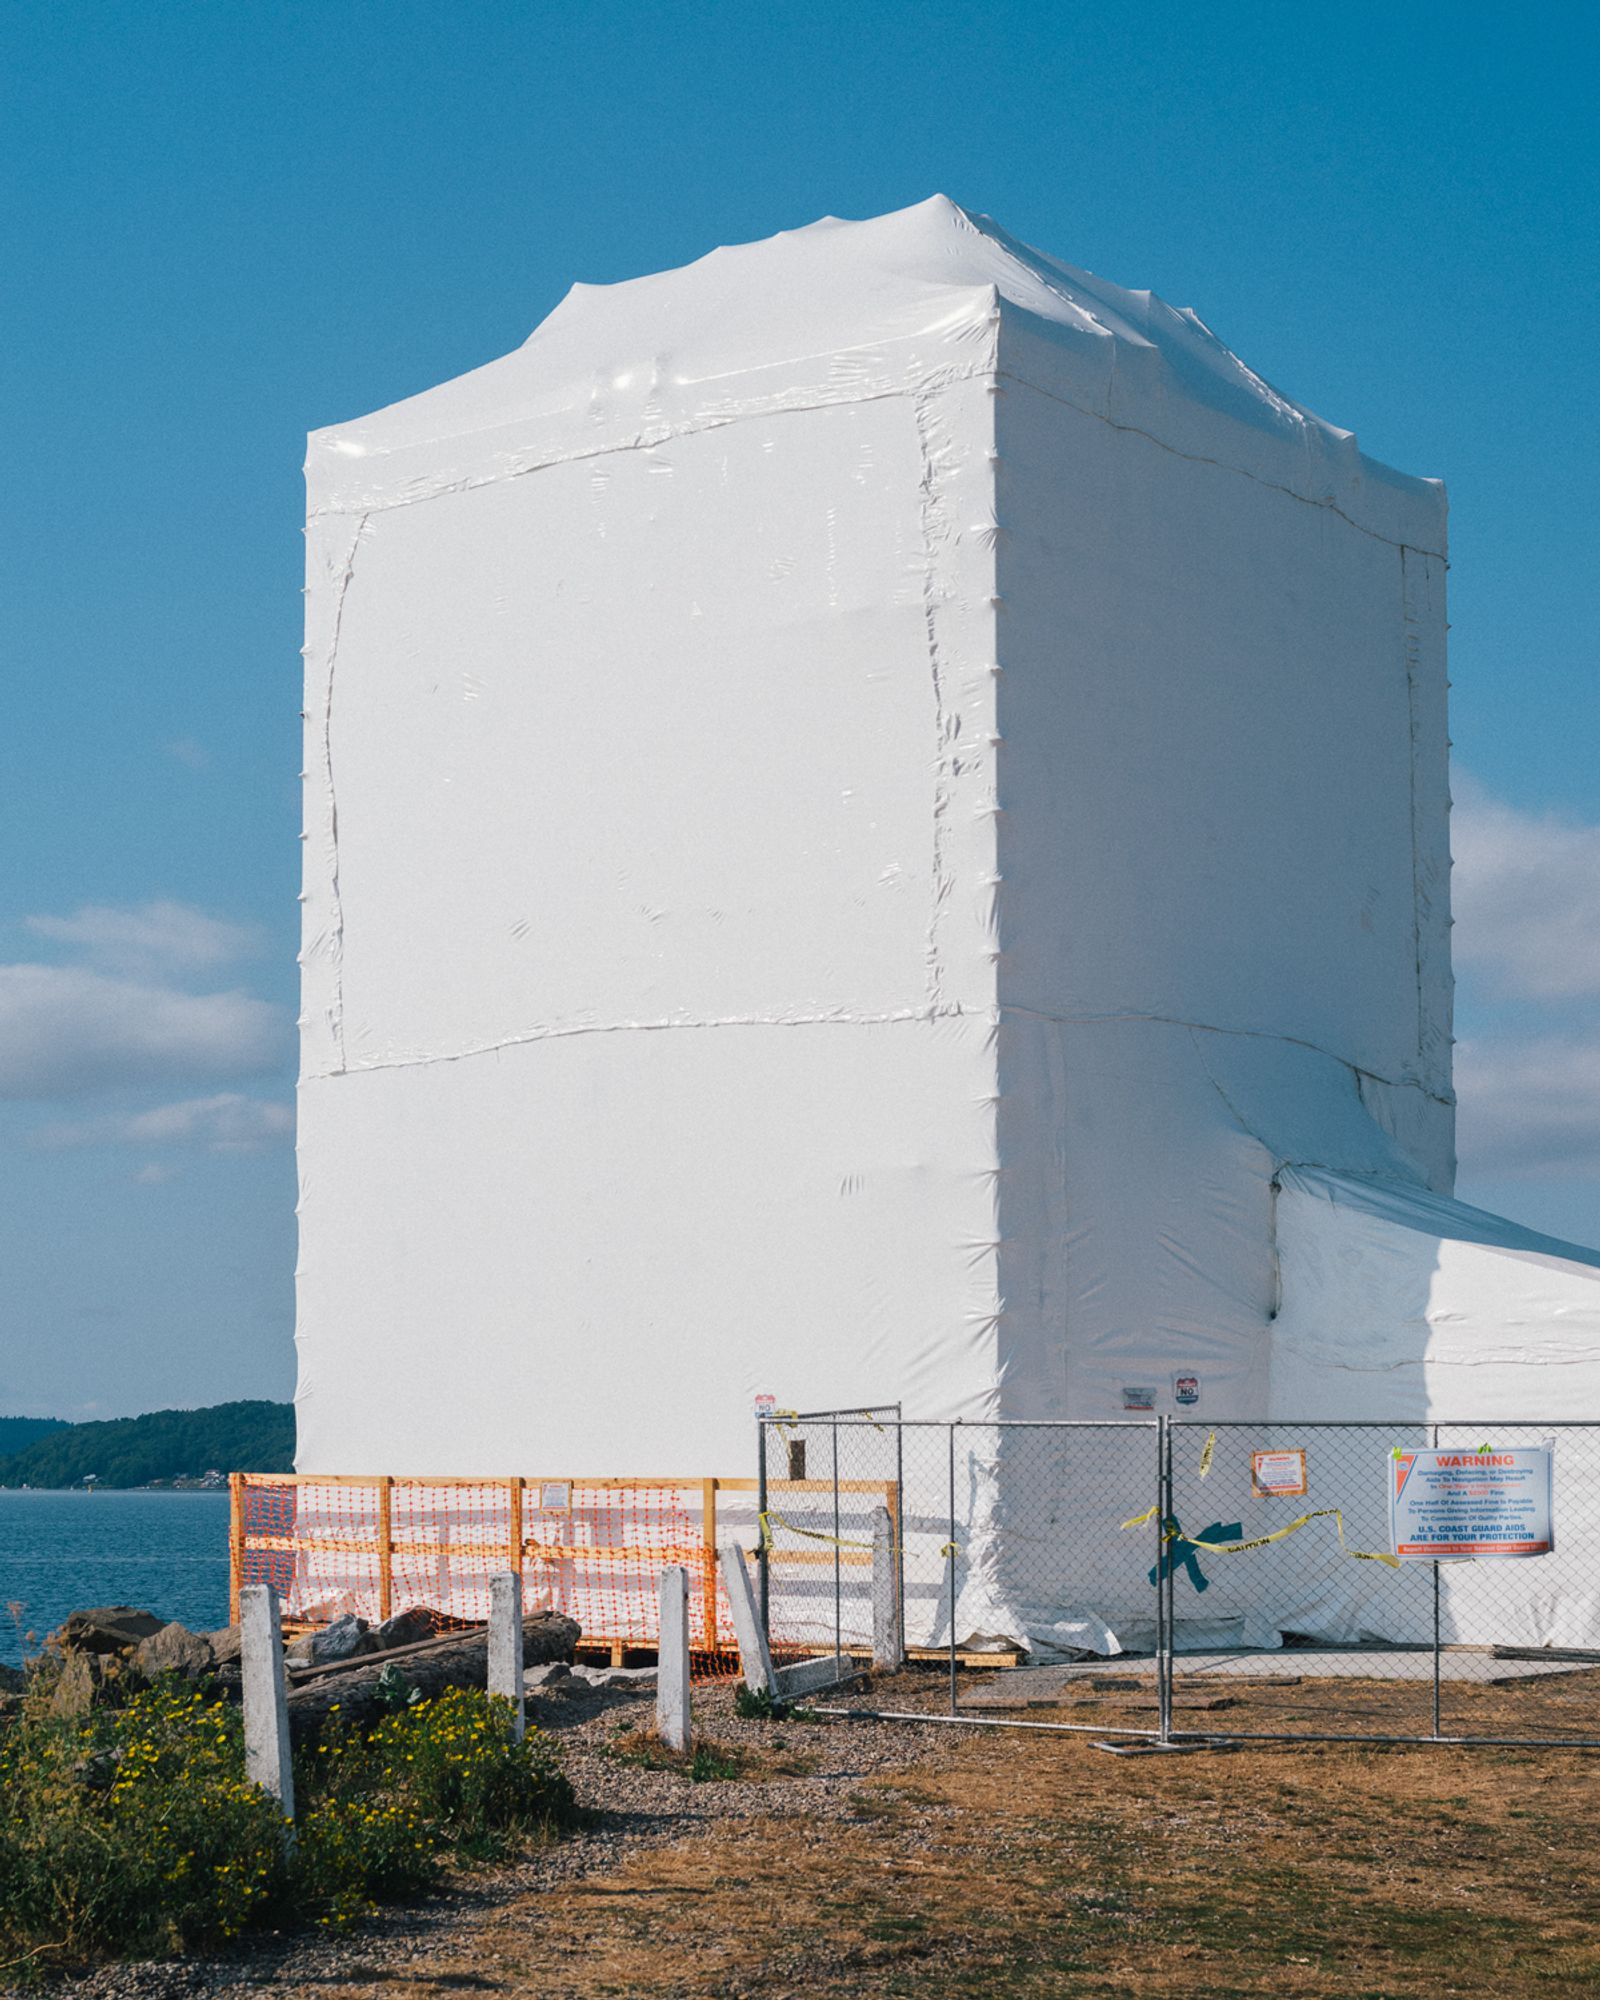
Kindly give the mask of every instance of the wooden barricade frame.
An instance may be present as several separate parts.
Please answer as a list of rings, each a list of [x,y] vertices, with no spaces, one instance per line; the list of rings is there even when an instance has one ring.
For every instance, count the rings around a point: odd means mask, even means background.
[[[506,1540],[450,1540],[451,1554],[483,1558],[503,1557],[506,1567],[525,1579],[540,1564],[574,1559],[589,1565],[648,1563],[650,1550],[637,1545],[570,1545],[533,1538],[527,1532],[528,1512],[547,1513],[539,1499],[550,1488],[585,1491],[674,1493],[699,1503],[701,1537],[702,1629],[693,1635],[694,1651],[710,1655],[729,1651],[719,1632],[718,1514],[720,1494],[756,1495],[759,1483],[751,1478],[693,1477],[574,1477],[235,1473],[230,1476],[230,1617],[235,1623],[249,1556],[256,1554],[349,1553],[376,1560],[379,1618],[392,1616],[395,1557],[436,1555],[438,1543],[395,1538],[394,1499],[396,1487],[467,1488],[504,1493],[509,1524]],[[262,1488],[354,1488],[374,1497],[375,1534],[362,1536],[252,1533],[247,1518],[247,1493]],[[850,1549],[774,1550],[770,1558],[794,1566],[870,1563],[870,1555]],[[583,1632],[579,1650],[602,1649],[620,1666],[627,1651],[654,1651],[653,1642],[636,1634]],[[898,1493],[893,1481],[840,1481],[838,1492],[873,1496],[889,1509],[898,1542]],[[780,1493],[834,1492],[832,1481],[779,1482]]]

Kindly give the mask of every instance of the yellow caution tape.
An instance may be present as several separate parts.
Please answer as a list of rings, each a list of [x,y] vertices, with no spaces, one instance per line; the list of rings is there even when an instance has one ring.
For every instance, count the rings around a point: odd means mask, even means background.
[[[1273,1532],[1241,1541],[1221,1542],[1207,1541],[1203,1535],[1183,1538],[1192,1546],[1214,1552],[1235,1552],[1259,1548],[1284,1539],[1317,1518],[1334,1518],[1341,1550],[1353,1559],[1378,1561],[1398,1570],[1401,1566],[1397,1556],[1386,1552],[1363,1551],[1349,1548],[1345,1541],[1342,1512],[1338,1507],[1310,1511]]]
[[[941,1557],[950,1558],[957,1557],[960,1552],[959,1545],[952,1541],[947,1541],[941,1548],[939,1552]]]
[[[1285,1539],[1318,1518],[1334,1518],[1341,1550],[1353,1559],[1378,1561],[1398,1570],[1401,1566],[1397,1557],[1387,1552],[1362,1551],[1349,1548],[1345,1541],[1341,1509],[1329,1508],[1308,1512],[1275,1531],[1249,1539],[1224,1541],[1209,1541],[1204,1535],[1188,1536],[1172,1525],[1166,1526],[1162,1538],[1164,1542],[1183,1541],[1187,1546],[1215,1553],[1241,1552],[1259,1548]],[[1121,1531],[1147,1525],[1157,1517],[1158,1509],[1152,1506],[1146,1513],[1120,1524]]]
[[[772,1528],[773,1523],[790,1533],[808,1539],[817,1540],[834,1546],[872,1551],[874,1544],[830,1535],[797,1527],[776,1511],[758,1514],[758,1522],[762,1550],[770,1552],[775,1546]]]
[[[1211,1469],[1216,1441],[1216,1434],[1213,1430],[1208,1436],[1201,1454],[1198,1467],[1198,1477],[1203,1480],[1207,1477]]]

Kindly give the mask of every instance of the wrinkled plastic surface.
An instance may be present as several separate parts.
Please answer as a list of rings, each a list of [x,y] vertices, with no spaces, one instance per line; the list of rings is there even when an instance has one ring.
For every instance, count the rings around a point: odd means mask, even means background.
[[[1272,1330],[1271,1395],[1274,1412],[1286,1416],[1313,1410],[1326,1419],[1495,1420],[1510,1423],[1593,1419],[1600,1404],[1600,1253],[1549,1237],[1426,1190],[1301,1168],[1282,1173],[1276,1233],[1284,1304]]]
[[[1452,1177],[1442,490],[1389,471],[1260,381],[1191,315],[1067,269],[940,199],[863,224],[826,222],[631,284],[576,288],[520,350],[462,379],[310,441],[298,1460],[304,1469],[414,1473],[741,1473],[753,1460],[753,1396],[799,1407],[896,1399],[921,1416],[1116,1416],[1130,1387],[1199,1377],[1200,1415],[1266,1416],[1279,1285],[1273,1180],[1285,1162],[1447,1193]]]

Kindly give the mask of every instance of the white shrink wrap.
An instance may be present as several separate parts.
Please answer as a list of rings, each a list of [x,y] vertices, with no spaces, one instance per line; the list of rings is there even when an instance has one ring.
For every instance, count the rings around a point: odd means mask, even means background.
[[[1544,1362],[1559,1349],[1563,1400],[1600,1416],[1590,1266],[1453,1230],[1443,491],[1389,470],[1255,376],[1191,314],[1053,262],[941,198],[865,223],[829,221],[616,287],[578,286],[514,354],[310,442],[298,1408],[301,1467],[343,1473],[746,1474],[758,1393],[794,1408],[902,1401],[918,1417],[1119,1417],[1139,1386],[1185,1414],[1265,1421],[1292,1405],[1417,1416],[1461,1395],[1545,1410]],[[977,1558],[989,1629],[1018,1601],[998,1562]],[[1477,1302],[1471,1332],[1430,1312],[1451,1286]],[[1105,1607],[1053,1605],[1026,1615],[1090,1629]]]

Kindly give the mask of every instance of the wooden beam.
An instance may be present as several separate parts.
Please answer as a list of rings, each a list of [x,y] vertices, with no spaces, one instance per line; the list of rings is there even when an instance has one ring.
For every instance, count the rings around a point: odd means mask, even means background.
[[[715,1651],[717,1642],[717,1480],[708,1478],[702,1482],[702,1557],[703,1637],[706,1650]]]
[[[392,1614],[392,1580],[394,1545],[392,1531],[392,1479],[385,1477],[378,1482],[378,1516],[379,1614],[380,1622],[388,1620]]]
[[[242,1587],[245,1549],[245,1475],[235,1472],[229,1475],[230,1505],[230,1528],[229,1535],[230,1557],[230,1625],[238,1625],[240,1618],[240,1591]]]

